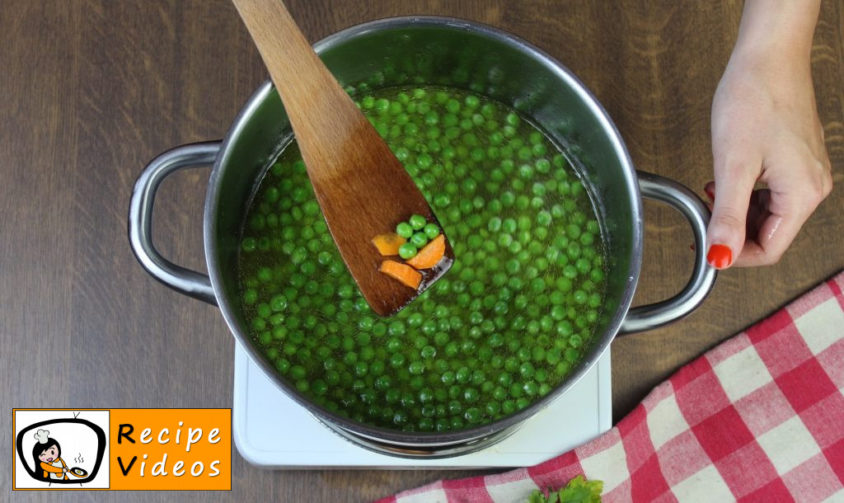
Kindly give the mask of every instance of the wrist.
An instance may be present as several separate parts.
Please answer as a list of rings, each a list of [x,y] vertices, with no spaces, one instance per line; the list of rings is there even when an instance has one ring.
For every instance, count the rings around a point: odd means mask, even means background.
[[[736,55],[755,60],[762,58],[773,58],[781,64],[792,64],[809,63],[814,31],[820,9],[820,0],[746,0],[737,40],[734,51]]]

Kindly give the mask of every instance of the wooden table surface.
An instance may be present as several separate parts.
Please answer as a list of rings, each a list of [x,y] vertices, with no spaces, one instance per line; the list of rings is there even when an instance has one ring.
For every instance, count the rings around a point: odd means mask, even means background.
[[[250,94],[266,79],[266,72],[233,7],[226,0],[3,0],[0,12],[0,316],[0,393],[4,410],[0,437],[4,446],[12,445],[10,407],[231,407],[234,342],[218,310],[167,289],[149,277],[136,262],[127,241],[127,212],[132,185],[146,162],[165,149],[184,143],[221,138]],[[490,0],[288,0],[289,8],[312,42],[353,24],[389,16],[416,14],[448,15],[483,22],[519,35],[563,62],[597,95],[615,121],[638,168],[673,178],[699,192],[711,176],[710,101],[736,36],[742,2]],[[614,418],[622,418],[660,381],[713,345],[755,322],[844,266],[844,175],[844,4],[839,0],[825,0],[815,38],[813,69],[819,110],[838,187],[810,219],[787,254],[775,267],[722,272],[711,295],[694,314],[670,326],[615,341],[612,346]],[[366,501],[441,478],[480,472],[404,471],[265,471],[250,465],[234,451],[232,493],[17,493],[16,501]],[[154,223],[154,237],[165,256],[191,268],[203,269],[201,217],[208,169],[183,172],[167,180],[159,194]],[[645,256],[636,303],[659,300],[678,290],[690,275],[692,234],[677,213],[650,202],[646,206]],[[0,494],[10,494],[11,455],[7,450],[0,460]]]

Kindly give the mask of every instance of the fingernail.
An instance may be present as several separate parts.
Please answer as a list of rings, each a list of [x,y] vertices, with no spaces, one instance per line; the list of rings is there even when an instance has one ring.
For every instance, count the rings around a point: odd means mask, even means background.
[[[718,269],[723,269],[729,266],[732,262],[732,253],[730,248],[724,245],[718,244],[713,244],[710,248],[707,254],[707,260],[710,265]]]
[[[708,186],[704,188],[704,191],[710,200],[714,202],[715,196],[714,190],[710,187]]]

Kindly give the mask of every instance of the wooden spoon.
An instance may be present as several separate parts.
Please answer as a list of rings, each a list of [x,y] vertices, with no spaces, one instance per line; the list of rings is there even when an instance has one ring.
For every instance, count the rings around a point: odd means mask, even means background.
[[[423,279],[418,289],[413,289],[378,271],[383,258],[370,240],[377,235],[393,231],[398,223],[408,220],[412,214],[418,214],[439,225],[429,205],[400,162],[315,53],[280,0],[232,0],[258,48],[281,98],[291,124],[324,218],[345,263],[372,309],[381,316],[392,315],[406,305],[446,272],[453,261],[453,251],[447,243],[444,258],[437,267],[421,271]]]

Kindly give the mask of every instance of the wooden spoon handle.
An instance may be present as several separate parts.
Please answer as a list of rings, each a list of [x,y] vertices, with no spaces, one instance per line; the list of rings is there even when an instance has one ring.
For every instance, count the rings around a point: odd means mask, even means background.
[[[343,143],[348,140],[335,125],[365,120],[355,104],[318,57],[281,0],[232,0],[254,40],[260,41],[257,46],[273,81],[282,99],[289,118],[297,137],[319,138],[321,142],[309,144],[307,148],[318,147],[321,151],[312,153],[322,158],[343,156]],[[321,165],[312,167],[319,172]],[[309,165],[309,175],[314,175]]]

